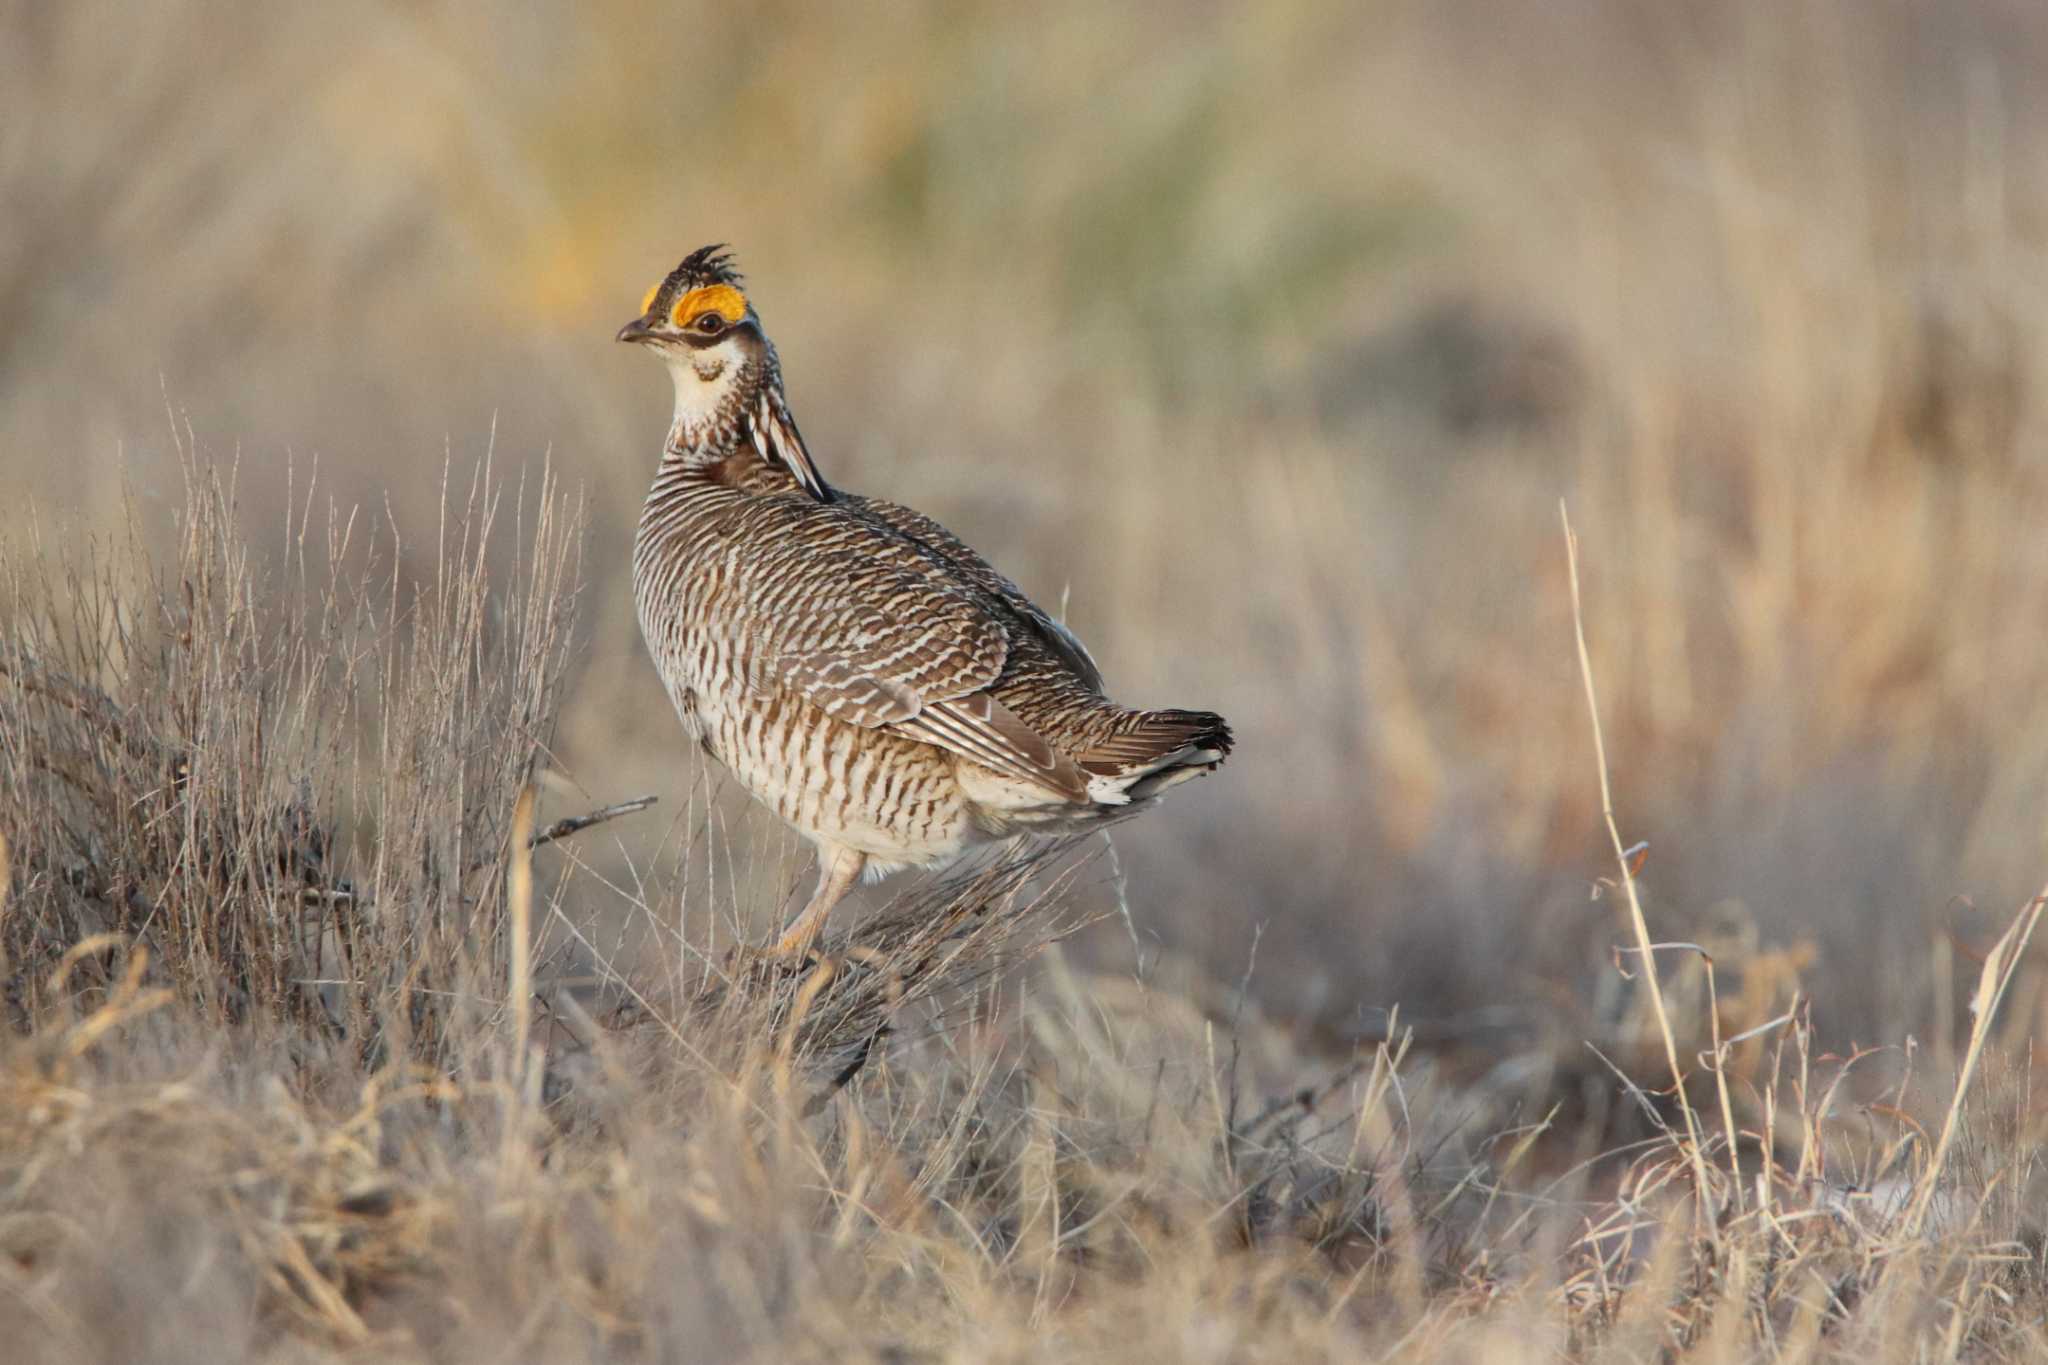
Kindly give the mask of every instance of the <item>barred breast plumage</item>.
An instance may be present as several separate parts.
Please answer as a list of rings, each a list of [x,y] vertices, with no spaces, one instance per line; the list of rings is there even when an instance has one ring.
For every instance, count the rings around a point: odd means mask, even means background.
[[[825,482],[788,413],[775,355],[728,259],[709,247],[689,257],[656,288],[619,338],[653,345],[670,365],[677,391],[677,414],[635,536],[634,583],[639,619],[652,657],[686,730],[748,790],[820,848],[820,887],[776,950],[806,952],[832,906],[864,871],[943,864],[985,840],[1085,829],[1145,809],[1173,784],[1215,768],[1231,748],[1229,727],[1212,712],[1130,710],[1107,699],[1096,664],[1072,634],[937,522],[897,503],[839,492]]]

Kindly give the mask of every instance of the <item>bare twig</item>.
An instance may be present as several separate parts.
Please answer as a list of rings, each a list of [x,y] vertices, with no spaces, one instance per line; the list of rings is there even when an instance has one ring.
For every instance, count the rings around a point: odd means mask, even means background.
[[[616,818],[646,809],[657,803],[658,797],[653,794],[599,808],[580,816],[564,818],[533,834],[526,844],[527,849],[536,849]]]
[[[1263,1107],[1230,1135],[1235,1142],[1246,1143],[1256,1140],[1269,1123],[1292,1111],[1297,1116],[1305,1116],[1374,1063],[1374,1056],[1359,1057],[1320,1083],[1305,1085],[1294,1090],[1270,1097]]]
[[[658,797],[649,795],[597,809],[580,816],[563,818],[527,837],[517,846],[527,852],[566,838],[613,819],[648,808],[658,801]],[[473,873],[494,867],[497,861],[493,855],[486,854],[477,856],[468,866],[468,871]]]

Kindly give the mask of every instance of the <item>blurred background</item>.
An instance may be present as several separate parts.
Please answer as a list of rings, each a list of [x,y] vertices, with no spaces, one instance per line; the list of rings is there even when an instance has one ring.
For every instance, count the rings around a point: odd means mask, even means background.
[[[5,0],[0,45],[0,535],[118,529],[126,491],[145,530],[168,537],[182,493],[173,422],[239,468],[241,507],[260,550],[310,484],[430,547],[444,470],[555,468],[588,499],[581,673],[553,743],[565,808],[659,791],[662,815],[620,824],[612,857],[673,908],[662,879],[705,782],[639,649],[626,582],[629,535],[668,417],[666,377],[610,335],[685,250],[731,242],[784,361],[793,407],[830,478],[934,514],[1078,627],[1124,701],[1223,710],[1241,741],[1229,766],[1123,830],[1087,894],[1129,907],[1079,944],[1101,966],[1165,963],[1251,993],[1311,1037],[1373,1038],[1395,1002],[1428,1040],[1597,1032],[1620,922],[1591,888],[1613,870],[1573,643],[1559,499],[1582,536],[1588,628],[1624,839],[1649,841],[1644,885],[1654,933],[1708,945],[1757,1022],[1808,989],[1824,1039],[1951,1038],[1983,945],[2048,872],[2048,368],[2048,9],[2023,1],[1748,0],[1657,8],[1611,0],[1080,4],[90,5]],[[748,835],[765,916],[805,877],[798,848],[726,794],[718,808]]]

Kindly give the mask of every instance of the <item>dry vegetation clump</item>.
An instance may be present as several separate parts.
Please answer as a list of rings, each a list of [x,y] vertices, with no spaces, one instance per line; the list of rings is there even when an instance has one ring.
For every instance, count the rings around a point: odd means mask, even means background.
[[[119,544],[77,566],[10,544],[0,685],[0,910],[12,1015],[0,1056],[0,1331],[13,1359],[1087,1360],[1616,1359],[2031,1359],[2047,1346],[2038,1123],[2022,1057],[1994,1034],[2043,904],[2034,902],[1987,954],[1957,1077],[1921,1078],[1908,1050],[1834,1057],[1815,1043],[1805,997],[1752,1031],[1723,1030],[1709,957],[1704,1001],[1631,967],[1627,1013],[1648,1012],[1652,1046],[1604,1081],[1642,1135],[1625,1147],[1575,1130],[1558,1086],[1521,1092],[1519,1117],[1411,1045],[1398,1019],[1347,1058],[1304,1057],[1240,990],[1205,1010],[1171,979],[1086,974],[1056,944],[1081,918],[1096,863],[1086,846],[990,864],[911,890],[828,943],[835,966],[790,971],[665,930],[675,966],[635,975],[612,970],[579,926],[615,889],[571,856],[593,818],[539,825],[534,805],[575,593],[574,519],[549,486],[520,497],[482,472],[451,508],[431,579],[374,568],[394,541],[336,515],[323,542],[298,518],[274,572],[236,534],[231,478],[190,459],[180,553],[158,564]],[[495,572],[494,528],[527,548]],[[1626,859],[1612,891],[1643,922]],[[1680,1045],[1703,1007],[1708,1046]],[[638,915],[667,902],[628,891]]]
[[[554,10],[230,8],[182,0],[105,18],[82,6],[16,6],[0,54],[0,463],[0,1351],[8,1360],[1894,1360],[2048,1359],[2048,1197],[2030,1043],[2048,1024],[2035,903],[1992,922],[2037,880],[2048,785],[2048,406],[2048,9],[2008,2],[1468,3],[1151,8],[1079,4],[685,9],[624,0]],[[934,511],[1097,644],[1120,689],[1216,705],[1246,738],[1229,771],[1125,834],[916,886],[840,927],[833,970],[781,971],[739,952],[803,868],[686,761],[633,631],[622,544],[665,416],[666,395],[603,342],[653,271],[714,236],[738,245],[833,477]],[[423,443],[502,411],[508,444],[573,450],[594,533],[547,476],[521,486],[414,458]],[[155,442],[165,386],[262,450],[317,438],[321,489],[283,460],[222,471]],[[1599,831],[1608,764],[1588,760],[1584,681],[1597,675],[1624,820]],[[1559,492],[1590,545],[1579,668]],[[1128,868],[1132,907],[1096,932],[1106,873]]]
[[[406,530],[363,513],[315,519],[313,490],[285,525],[281,551],[265,566],[236,519],[235,472],[200,463],[186,447],[177,550],[160,560],[127,539],[71,543],[67,527],[32,525],[0,550],[0,826],[15,848],[11,909],[0,930],[12,1026],[30,1028],[50,1010],[113,990],[123,948],[185,1006],[220,1024],[331,1030],[375,1057],[397,1037],[431,1055],[479,962],[503,960],[502,879],[514,801],[545,742],[571,649],[569,624],[580,552],[577,512],[544,473],[533,488],[495,486],[487,464],[445,498],[426,579],[392,568]],[[487,592],[486,549],[514,541],[511,595]]]
[[[1215,707],[1245,736],[1230,777],[1177,795],[1173,817],[1119,835],[1140,929],[1234,983],[1260,906],[1269,906],[1253,991],[1349,1046],[1398,998],[1423,1043],[1461,1042],[1477,1064],[1540,1033],[1571,1055],[1636,1010],[1608,964],[1613,922],[1582,895],[1599,862],[1552,504],[1562,491],[1597,545],[1589,634],[1658,919],[1673,937],[1712,945],[1730,997],[1739,955],[1756,963],[1757,1023],[1779,1016],[1800,957],[1832,982],[1815,1003],[1827,1038],[1920,1036],[1948,1067],[1988,915],[2033,890],[2048,792],[2048,403],[2048,6],[2010,1],[1730,0],[1648,8],[1628,0],[1268,0],[1242,7],[1043,4],[677,6],[603,0],[563,9],[243,7],[165,0],[108,24],[87,5],[13,5],[0,51],[0,319],[0,524],[21,537],[31,504],[117,527],[117,448],[135,485],[176,501],[175,462],[159,451],[163,386],[252,449],[318,448],[327,488],[418,525],[438,495],[439,464],[416,453],[499,414],[508,449],[556,448],[591,492],[587,651],[551,750],[563,771],[605,775],[587,804],[649,791],[673,810],[688,784],[659,685],[638,657],[623,553],[669,411],[667,390],[608,339],[652,277],[699,241],[732,241],[780,348],[804,430],[835,481],[931,511],[1046,603],[1062,601],[1123,695]],[[291,502],[280,462],[249,462],[238,493],[259,524]],[[653,818],[614,827],[641,867],[664,825]],[[1076,945],[1097,964],[1124,961],[1120,923]],[[578,845],[601,876],[630,876],[607,835]],[[737,863],[762,897],[786,859]]]

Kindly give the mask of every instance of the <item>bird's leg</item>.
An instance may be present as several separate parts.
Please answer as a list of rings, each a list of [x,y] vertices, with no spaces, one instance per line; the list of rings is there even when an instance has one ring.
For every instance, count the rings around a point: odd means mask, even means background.
[[[821,863],[818,884],[809,902],[769,951],[769,956],[802,959],[808,955],[831,910],[857,882],[865,868],[866,855],[850,848],[828,846],[821,850]]]

